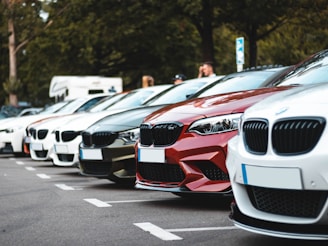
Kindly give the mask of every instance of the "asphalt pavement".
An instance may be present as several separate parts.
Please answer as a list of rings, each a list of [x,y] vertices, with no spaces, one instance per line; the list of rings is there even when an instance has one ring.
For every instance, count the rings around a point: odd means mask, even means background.
[[[130,246],[143,245],[191,245],[195,246],[214,245],[226,246],[237,245],[254,246],[261,245],[272,246],[296,243],[300,245],[326,245],[326,242],[315,242],[292,240],[268,237],[251,233],[237,228],[233,225],[228,216],[230,210],[228,201],[219,199],[208,199],[204,198],[186,199],[164,192],[137,190],[130,186],[120,186],[108,180],[81,176],[76,168],[69,168],[53,166],[51,161],[37,162],[28,157],[19,158],[11,155],[0,155],[0,246],[10,246],[65,245],[69,246],[114,245]]]

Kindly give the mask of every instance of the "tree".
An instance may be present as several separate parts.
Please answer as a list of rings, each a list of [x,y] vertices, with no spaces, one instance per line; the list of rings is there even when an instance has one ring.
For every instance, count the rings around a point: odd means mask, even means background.
[[[7,18],[8,30],[8,40],[9,62],[9,77],[7,81],[3,83],[4,89],[9,95],[9,103],[14,106],[17,106],[18,102],[17,93],[21,86],[21,82],[18,76],[17,67],[17,55],[23,55],[19,53],[25,45],[29,42],[32,37],[30,31],[33,31],[38,28],[37,24],[41,5],[39,1],[9,0],[2,0],[2,4],[4,5],[5,12],[4,16]],[[18,32],[21,35],[17,35]]]
[[[248,52],[249,58],[248,62],[250,67],[257,65],[257,42],[262,39],[263,39],[278,28],[287,22],[290,14],[290,7],[294,0],[279,1],[265,0],[261,1],[253,0],[232,0],[230,1],[221,1],[221,6],[224,11],[221,15],[222,20],[229,25],[230,28],[236,32],[238,36],[245,36],[245,38],[248,42]]]
[[[93,0],[85,1],[71,0],[67,1],[56,1],[49,5],[49,18],[52,19],[53,15],[69,1],[69,6],[59,17],[54,20],[50,29],[29,44],[28,51],[30,56],[29,65],[39,60],[49,68],[48,77],[49,82],[53,75],[92,75],[115,76],[123,77],[125,90],[140,87],[142,75],[151,74],[155,79],[155,84],[171,83],[171,78],[175,73],[183,72],[190,78],[194,76],[195,71],[194,58],[199,51],[194,28],[186,19],[177,14],[178,9],[173,0],[165,1],[154,1],[150,0],[140,1]],[[34,55],[37,50],[39,55]],[[46,58],[52,56],[51,60]]]
[[[199,61],[212,60],[218,65],[217,74],[226,74],[235,71],[235,37],[245,36],[246,57],[249,56],[248,65],[265,64],[272,62],[289,65],[288,62],[297,61],[313,51],[327,46],[325,18],[327,12],[326,0],[271,1],[239,0],[169,0],[163,1],[145,0],[141,1],[123,0],[57,0],[44,2],[21,0],[1,0],[0,9],[5,14],[0,16],[1,70],[0,78],[9,93],[41,106],[50,100],[48,96],[49,82],[54,75],[99,75],[123,78],[125,90],[141,87],[142,75],[152,75],[155,79],[155,84],[171,83],[171,78],[174,74],[183,73],[189,78],[197,76]],[[15,55],[16,62],[7,64],[11,55],[4,53],[5,48],[9,50],[8,37],[13,38],[11,53]],[[10,71],[11,64],[16,64],[16,76],[3,77],[3,71]],[[14,30],[6,36],[4,30],[8,31],[8,18],[12,17]],[[45,22],[40,16],[41,8],[50,14]],[[13,8],[8,8],[10,3]]]

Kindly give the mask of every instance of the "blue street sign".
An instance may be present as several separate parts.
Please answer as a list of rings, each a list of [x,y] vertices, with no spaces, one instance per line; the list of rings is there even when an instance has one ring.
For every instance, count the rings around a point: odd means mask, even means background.
[[[244,64],[244,37],[239,37],[237,38],[236,39],[236,62],[237,66],[239,64]]]

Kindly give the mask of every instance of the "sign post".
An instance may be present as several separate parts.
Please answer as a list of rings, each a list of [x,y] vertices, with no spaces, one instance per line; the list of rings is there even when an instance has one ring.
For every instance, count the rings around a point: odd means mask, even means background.
[[[237,72],[238,72],[243,70],[244,58],[244,37],[240,37],[236,38],[236,56]]]

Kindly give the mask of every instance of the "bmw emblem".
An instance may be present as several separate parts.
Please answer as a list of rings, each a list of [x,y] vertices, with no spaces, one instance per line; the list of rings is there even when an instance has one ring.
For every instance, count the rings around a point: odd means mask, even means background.
[[[284,108],[280,108],[275,114],[275,115],[279,115],[287,111],[288,109],[288,107],[282,107]]]

